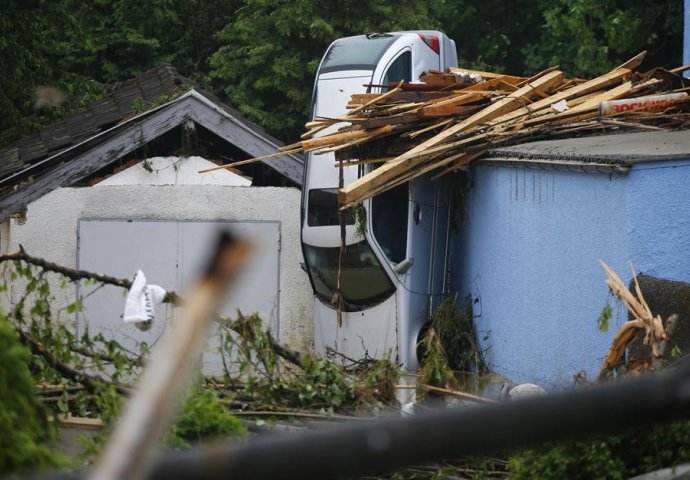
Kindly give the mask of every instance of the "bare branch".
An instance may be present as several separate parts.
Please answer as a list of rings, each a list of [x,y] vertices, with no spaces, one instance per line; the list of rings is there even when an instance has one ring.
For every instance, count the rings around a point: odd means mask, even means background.
[[[34,257],[26,253],[23,247],[20,244],[18,252],[2,255],[0,255],[0,263],[10,261],[21,261],[41,268],[47,271],[59,274],[74,281],[87,280],[87,279],[110,285],[117,286],[129,290],[132,285],[132,281],[128,279],[122,279],[110,276],[62,266],[38,257]],[[178,295],[173,291],[168,291],[163,301],[165,303],[171,303],[174,305],[179,305],[181,301]]]

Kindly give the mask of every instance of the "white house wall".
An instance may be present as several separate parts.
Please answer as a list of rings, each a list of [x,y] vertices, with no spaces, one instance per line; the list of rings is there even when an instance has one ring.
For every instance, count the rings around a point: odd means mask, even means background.
[[[304,351],[313,349],[313,329],[311,315],[311,290],[307,276],[299,266],[302,259],[299,235],[299,217],[300,191],[294,188],[179,185],[175,186],[126,185],[57,189],[29,205],[25,220],[10,219],[3,229],[2,247],[4,252],[15,252],[21,244],[29,254],[69,267],[77,267],[78,221],[82,219],[178,220],[187,221],[280,221],[281,250],[280,255],[280,312],[280,341],[293,348]],[[57,308],[64,307],[69,298],[58,298],[55,303]],[[52,291],[59,290],[56,282]]]
[[[226,169],[221,169],[199,175],[199,171],[218,166],[208,160],[198,156],[182,157],[168,156],[170,157],[153,157],[141,162],[134,166],[111,176],[98,183],[97,186],[114,185],[135,185],[139,184],[160,185],[180,185],[184,184],[205,185],[250,186],[252,181]]]

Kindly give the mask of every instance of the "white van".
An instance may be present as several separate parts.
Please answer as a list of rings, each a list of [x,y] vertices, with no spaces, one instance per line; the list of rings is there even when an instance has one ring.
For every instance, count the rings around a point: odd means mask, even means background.
[[[323,353],[328,347],[351,358],[360,358],[367,354],[378,359],[387,355],[411,371],[418,367],[416,346],[419,335],[431,311],[445,292],[445,279],[449,223],[449,194],[447,184],[425,176],[364,202],[366,216],[365,233],[358,232],[351,212],[346,214],[346,247],[342,270],[343,323],[339,328],[336,321],[336,283],[340,245],[337,193],[339,172],[332,153],[319,155],[307,154],[301,211],[302,217],[301,239],[305,264],[315,295],[313,310],[316,350]],[[312,104],[312,120],[321,117],[338,117],[346,114],[346,105],[352,93],[381,92],[390,81],[416,81],[425,70],[444,70],[458,64],[455,43],[439,31],[416,31],[365,35],[343,38],[332,43],[324,55],[316,76]],[[344,167],[344,184],[350,183],[372,167]],[[338,127],[334,126],[316,136],[328,134]]]

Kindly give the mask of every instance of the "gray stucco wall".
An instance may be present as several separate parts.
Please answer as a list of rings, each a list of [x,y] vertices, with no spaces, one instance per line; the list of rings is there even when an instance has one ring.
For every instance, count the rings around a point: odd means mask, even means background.
[[[25,223],[12,219],[4,224],[2,232],[2,247],[4,252],[17,251],[19,243],[31,254],[68,267],[77,267],[77,223],[79,218],[88,218],[148,220],[216,220],[239,221],[266,220],[280,221],[281,227],[280,278],[280,341],[296,349],[310,351],[313,347],[313,323],[311,317],[311,289],[307,276],[298,265],[302,260],[299,232],[300,191],[293,188],[210,186],[189,185],[167,186],[127,185],[58,189],[32,203],[28,209]],[[56,306],[60,307],[61,299]]]

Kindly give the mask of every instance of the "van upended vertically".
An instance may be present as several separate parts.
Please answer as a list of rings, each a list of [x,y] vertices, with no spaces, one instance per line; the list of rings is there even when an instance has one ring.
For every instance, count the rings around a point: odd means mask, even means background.
[[[301,238],[305,263],[315,295],[313,310],[316,350],[323,353],[329,347],[351,358],[362,358],[365,353],[378,358],[388,355],[411,371],[418,366],[416,347],[417,339],[433,308],[445,292],[449,223],[449,195],[447,183],[443,180],[433,181],[427,175],[363,202],[366,215],[365,233],[358,232],[352,214],[346,214],[346,247],[342,264],[342,327],[336,323],[336,284],[340,243],[337,195],[339,175],[333,153],[317,154],[307,153],[301,212],[302,218]],[[416,82],[423,72],[457,66],[455,43],[439,31],[415,31],[365,35],[343,38],[332,43],[325,54],[316,75],[312,104],[312,120],[321,117],[333,118],[343,116],[350,96],[355,93],[384,91],[388,82]],[[369,166],[344,167],[344,183],[348,184],[369,170]],[[333,126],[315,136],[328,135],[339,126]]]

